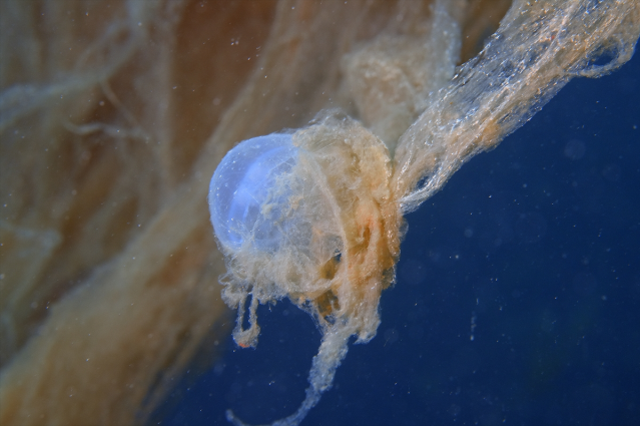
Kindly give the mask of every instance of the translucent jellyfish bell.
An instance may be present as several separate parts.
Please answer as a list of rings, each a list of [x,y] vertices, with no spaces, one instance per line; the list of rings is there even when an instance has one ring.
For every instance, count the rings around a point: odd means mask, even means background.
[[[233,251],[238,249],[248,240],[259,250],[274,250],[279,247],[282,236],[283,216],[288,197],[285,185],[276,185],[276,181],[290,173],[298,159],[298,148],[293,145],[291,134],[274,134],[256,137],[242,142],[228,152],[217,168],[211,180],[208,198],[212,223],[219,239],[226,248]]]

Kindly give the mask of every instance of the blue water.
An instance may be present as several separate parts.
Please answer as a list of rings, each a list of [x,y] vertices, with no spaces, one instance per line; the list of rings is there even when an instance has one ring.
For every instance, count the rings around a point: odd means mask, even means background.
[[[352,345],[332,387],[302,425],[554,425],[640,425],[640,53],[634,59],[615,74],[596,80],[574,79],[526,125],[505,140],[495,151],[477,156],[456,173],[444,189],[407,218],[410,230],[403,244],[396,287],[383,292],[381,303],[382,323],[374,340],[366,345]],[[164,425],[227,425],[223,412],[229,407],[246,422],[263,423],[291,414],[303,399],[308,369],[321,339],[309,316],[286,302],[258,311],[262,330],[258,349],[239,349],[228,338],[224,356],[203,376],[183,381],[151,420]]]

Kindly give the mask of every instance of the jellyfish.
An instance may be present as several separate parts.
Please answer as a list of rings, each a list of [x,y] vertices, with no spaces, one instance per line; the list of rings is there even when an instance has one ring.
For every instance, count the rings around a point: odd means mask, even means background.
[[[478,153],[494,148],[502,139],[529,120],[570,79],[577,76],[598,77],[616,69],[631,58],[640,29],[640,7],[633,2],[613,1],[531,2],[515,1],[497,30],[477,56],[459,67],[460,31],[455,18],[455,4],[437,0],[433,5],[426,32],[382,33],[344,57],[343,71],[349,84],[353,116],[343,110],[323,110],[305,127],[248,139],[233,148],[221,162],[211,180],[208,198],[212,223],[227,264],[227,273],[221,277],[223,301],[238,311],[234,339],[242,347],[256,347],[260,331],[257,315],[258,304],[274,303],[286,298],[312,316],[322,335],[317,355],[313,358],[305,398],[296,412],[272,425],[298,425],[331,386],[336,370],[346,355],[351,337],[364,344],[375,336],[380,320],[378,309],[381,292],[393,284],[400,243],[406,230],[402,218],[438,191],[460,167]],[[245,423],[230,410],[226,418],[238,426]]]

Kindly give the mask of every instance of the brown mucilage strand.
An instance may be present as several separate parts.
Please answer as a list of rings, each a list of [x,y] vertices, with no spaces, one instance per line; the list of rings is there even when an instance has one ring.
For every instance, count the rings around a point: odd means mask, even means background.
[[[403,231],[403,215],[412,211],[441,188],[462,164],[478,153],[495,147],[503,138],[526,122],[567,82],[574,76],[599,77],[631,59],[640,28],[640,4],[627,1],[515,2],[478,56],[456,68],[461,52],[460,2],[436,1],[420,21],[382,33],[343,57],[342,67],[354,118],[339,110],[322,110],[307,127],[249,139],[234,147],[221,162],[212,179],[209,194],[211,217],[229,272],[222,277],[224,301],[239,312],[233,338],[242,347],[257,346],[259,332],[257,306],[287,298],[314,317],[323,339],[312,363],[306,397],[296,412],[273,425],[298,425],[331,385],[336,370],[347,353],[349,339],[355,335],[357,343],[366,343],[374,337],[380,321],[378,308],[381,292],[393,283]],[[226,417],[237,425],[245,424],[229,410]],[[600,65],[597,59],[608,56],[608,62]],[[249,327],[242,327],[247,315]]]

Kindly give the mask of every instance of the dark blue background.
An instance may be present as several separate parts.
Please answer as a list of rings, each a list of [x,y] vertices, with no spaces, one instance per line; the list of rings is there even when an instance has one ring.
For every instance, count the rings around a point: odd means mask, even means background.
[[[625,425],[640,424],[640,59],[637,53],[632,61],[616,73],[597,80],[574,79],[526,125],[501,143],[495,151],[477,156],[456,173],[444,189],[407,218],[410,226],[397,270],[397,285],[382,294],[379,334],[367,345],[353,345],[337,373],[334,385],[302,425],[469,425],[518,424]],[[150,421],[165,425],[227,425],[223,412],[230,407],[244,421],[263,424],[293,413],[302,400],[312,356],[316,353],[320,337],[309,316],[285,301],[274,307],[261,307],[259,314],[262,330],[257,350],[239,350],[229,337],[224,355],[211,370],[197,379],[184,379]]]

